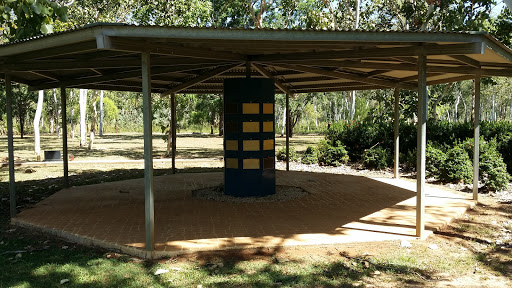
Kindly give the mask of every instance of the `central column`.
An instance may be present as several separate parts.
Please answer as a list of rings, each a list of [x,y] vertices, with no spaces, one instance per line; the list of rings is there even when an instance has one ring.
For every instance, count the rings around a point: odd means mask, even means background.
[[[275,151],[274,112],[274,98],[275,88],[273,80],[261,78],[245,78],[240,79],[225,79],[224,84],[224,108],[225,118],[224,155],[225,160],[224,194],[239,197],[258,197],[275,194]]]

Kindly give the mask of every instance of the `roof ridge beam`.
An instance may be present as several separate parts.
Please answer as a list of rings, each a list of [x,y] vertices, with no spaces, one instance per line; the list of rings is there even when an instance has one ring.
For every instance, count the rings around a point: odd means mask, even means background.
[[[453,55],[476,54],[484,54],[486,45],[481,42],[473,42],[475,43],[437,45],[427,44],[420,46],[397,47],[387,48],[377,48],[354,50],[333,51],[321,52],[307,52],[283,54],[277,54],[253,56],[252,61],[261,62],[275,62],[281,60],[299,61],[308,60],[349,59],[357,59],[370,57],[374,58],[412,56],[425,55]]]
[[[42,49],[38,51],[27,52],[14,55],[10,56],[6,59],[5,64],[21,61],[21,62],[40,58],[46,58],[64,55],[79,53],[83,52],[92,51],[96,49],[96,44],[92,41],[83,42],[75,43],[65,46],[61,46]]]
[[[266,68],[261,65],[254,63],[250,64],[259,72],[265,77],[273,80],[276,87],[280,89],[283,93],[290,95],[293,95],[294,93],[276,77],[272,75],[272,73],[266,69]]]
[[[173,87],[166,91],[162,93],[161,92],[161,96],[164,97],[174,93],[177,93],[194,85],[200,83],[230,70],[243,64],[245,64],[245,62],[241,63],[238,63],[219,67],[208,72],[194,78],[177,86]]]
[[[481,67],[481,63],[478,61],[465,55],[450,55],[450,57],[467,65],[471,66],[475,68],[479,68]]]
[[[216,51],[200,48],[184,47],[180,45],[167,43],[165,44],[157,44],[153,43],[150,45],[141,45],[141,43],[135,43],[129,40],[120,38],[101,35],[97,37],[97,48],[100,49],[116,50],[136,52],[142,52],[156,54],[168,55],[184,57],[211,59],[237,61],[245,61],[247,56],[230,52]]]
[[[140,69],[136,69],[128,72],[110,74],[108,75],[103,75],[75,78],[61,79],[61,81],[57,82],[42,83],[40,84],[29,86],[29,90],[32,91],[42,90],[60,87],[64,85],[65,86],[70,88],[78,85],[98,83],[127,79],[136,77],[140,77],[142,73]],[[175,67],[164,67],[152,69],[152,75],[163,74],[173,72],[180,72],[190,70],[197,70],[190,65],[185,65],[185,67],[181,66]]]
[[[331,71],[323,69],[304,66],[299,65],[279,64],[273,64],[273,65],[281,67],[295,70],[307,73],[311,73],[320,75],[324,75],[330,77],[340,79],[345,79],[365,83],[393,88],[397,88],[396,87],[404,89],[413,90],[417,89],[415,85],[410,84],[391,81],[382,80],[373,78],[369,78],[357,75],[351,73],[335,71]]]

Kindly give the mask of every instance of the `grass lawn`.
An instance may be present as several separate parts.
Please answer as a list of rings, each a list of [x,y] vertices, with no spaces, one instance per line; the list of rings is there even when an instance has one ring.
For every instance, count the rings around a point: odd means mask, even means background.
[[[512,203],[497,203],[492,197],[482,196],[482,203],[424,241],[411,241],[412,247],[402,247],[399,241],[263,249],[237,250],[198,253],[165,259],[146,261],[111,251],[89,248],[9,225],[9,209],[7,167],[0,169],[0,286],[5,287],[447,287],[511,287],[512,259]],[[23,210],[61,189],[61,165],[55,166],[16,167],[18,210]],[[141,134],[122,134],[98,137],[94,150],[90,151],[77,147],[77,141],[70,141],[71,153],[75,155],[75,161],[97,159],[141,159],[143,146]],[[143,177],[142,163],[130,164],[70,165],[71,179],[73,186]],[[222,138],[206,135],[178,135],[178,158],[217,158],[222,156]],[[24,140],[16,139],[16,156],[25,161],[35,160],[32,150],[32,137]],[[320,136],[299,136],[292,138],[291,143],[299,151],[318,140]],[[60,140],[46,134],[42,141],[43,150],[60,148]],[[165,142],[155,135],[155,157],[165,154]],[[184,168],[178,172],[218,171],[218,168],[201,167],[200,163],[194,168]],[[170,162],[156,167],[155,175],[169,173]],[[0,142],[0,158],[6,157],[6,141],[2,138]],[[157,269],[164,269],[170,271],[156,276]],[[277,146],[284,144],[284,138],[276,138]],[[439,249],[428,248],[435,243]],[[60,284],[66,278],[69,282]]]

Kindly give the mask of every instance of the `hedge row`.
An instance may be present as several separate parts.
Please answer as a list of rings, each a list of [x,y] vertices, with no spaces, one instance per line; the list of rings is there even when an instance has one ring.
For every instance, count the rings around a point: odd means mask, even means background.
[[[365,122],[351,122],[333,124],[326,132],[326,139],[319,142],[317,147],[309,146],[301,159],[302,163],[309,164],[318,163],[322,165],[338,166],[349,161],[358,162],[371,169],[381,169],[392,166],[393,130],[393,123]],[[473,156],[473,125],[469,123],[460,123],[438,122],[427,124],[426,169],[429,177],[433,177],[446,182],[460,182],[471,183],[473,176],[472,160]],[[488,189],[497,190],[506,188],[512,171],[512,122],[483,122],[481,126],[480,152],[480,175],[479,179]],[[400,157],[402,164],[411,169],[416,169],[416,126],[412,123],[400,123]],[[300,156],[291,149],[290,154],[290,160],[297,162]],[[285,160],[284,150],[278,152],[278,160]]]
[[[359,122],[347,121],[345,122],[335,123],[326,132],[326,139],[329,144],[334,146],[337,141],[343,145],[347,151],[351,161],[358,161],[362,160],[367,150],[380,147],[388,151],[393,151],[393,140],[394,130],[393,123],[373,122]],[[464,122],[454,123],[443,121],[438,121],[437,123],[427,122],[427,143],[446,151],[456,143],[465,141],[473,137],[473,124]],[[506,165],[508,173],[512,175],[512,122],[506,121],[498,122],[481,122],[480,135],[486,141],[495,140],[496,144],[496,148]],[[415,155],[417,129],[415,123],[409,123],[401,122],[399,126],[400,132],[400,153],[408,160],[408,155]]]

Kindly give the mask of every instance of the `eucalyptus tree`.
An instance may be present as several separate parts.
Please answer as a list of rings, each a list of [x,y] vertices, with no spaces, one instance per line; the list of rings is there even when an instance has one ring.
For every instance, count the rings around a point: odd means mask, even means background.
[[[13,41],[53,32],[53,22],[59,20],[63,22],[67,22],[67,8],[56,1],[44,0],[0,0],[0,22],[2,29],[2,33],[4,40]]]

